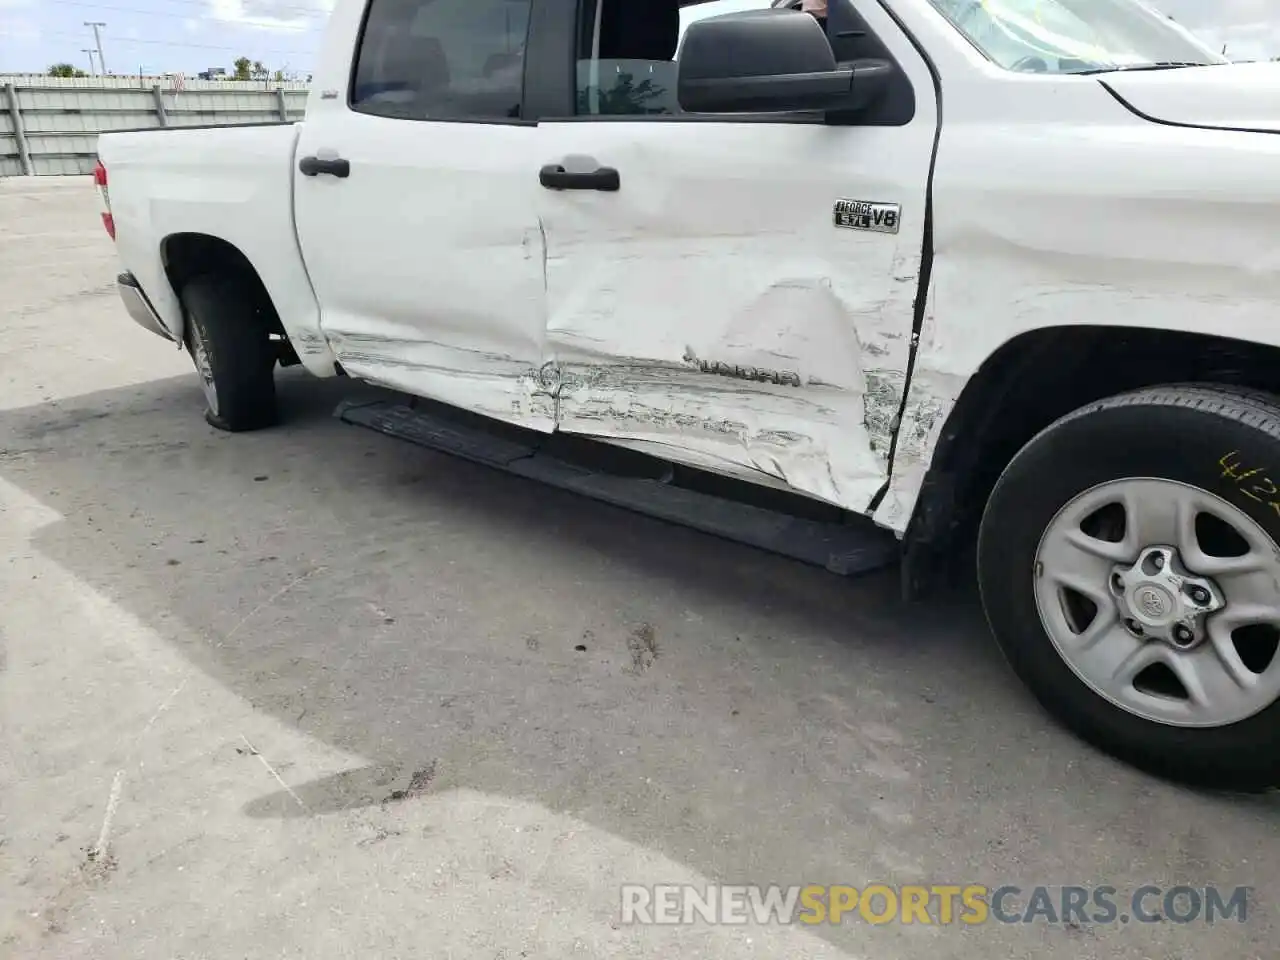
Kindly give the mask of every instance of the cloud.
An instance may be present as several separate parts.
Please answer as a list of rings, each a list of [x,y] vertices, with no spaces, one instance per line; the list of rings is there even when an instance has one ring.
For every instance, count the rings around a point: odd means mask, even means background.
[[[1274,23],[1280,20],[1280,0],[1219,0],[1210,4],[1204,0],[1153,0],[1153,5],[1189,26],[1226,27],[1245,24]]]
[[[1272,23],[1257,23],[1228,26],[1219,28],[1201,28],[1195,32],[1217,49],[1221,51],[1224,47],[1231,59],[1269,59],[1280,55],[1280,25]]]
[[[210,17],[221,22],[264,30],[295,33],[304,32],[319,26],[332,9],[334,0],[210,0]]]
[[[1218,50],[1225,46],[1232,59],[1264,59],[1280,55],[1280,0],[1218,0],[1214,3],[1203,0],[1152,0],[1157,7],[1174,18]]]

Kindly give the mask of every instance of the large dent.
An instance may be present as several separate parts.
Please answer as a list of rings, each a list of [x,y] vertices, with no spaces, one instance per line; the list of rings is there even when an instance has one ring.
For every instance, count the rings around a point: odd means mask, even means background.
[[[1030,331],[1081,326],[1198,332],[1280,347],[1274,304],[1280,299],[1280,242],[1274,228],[1280,185],[1272,173],[1280,158],[1280,137],[1173,128],[1136,120],[1096,84],[1056,86],[1062,116],[1078,115],[1072,122],[1034,120],[1044,99],[1029,100],[1031,89],[1009,84],[1006,98],[988,97],[979,122],[965,119],[965,104],[958,101],[941,139],[934,189],[934,255],[928,299],[888,489],[874,519],[899,532],[905,531],[946,423],[967,383],[1001,347]],[[1002,124],[990,114],[996,102],[1022,122]]]
[[[905,374],[907,311],[885,293],[884,277],[876,289],[840,276],[825,258],[800,259],[793,256],[767,263],[755,258],[720,263],[722,282],[711,291],[692,292],[688,311],[643,325],[620,323],[609,307],[620,309],[608,267],[602,264],[590,276],[590,289],[576,288],[550,320],[549,340],[555,347],[562,378],[560,428],[604,438],[654,444],[683,451],[683,457],[740,476],[743,468],[803,493],[852,509],[860,509],[886,478],[888,450]],[[591,311],[573,310],[574,303],[594,305]]]
[[[445,403],[479,414],[545,432],[554,429],[558,384],[553,372],[547,365],[532,364],[497,351],[470,348],[407,337],[390,328],[386,333],[328,332],[328,343],[348,374],[373,383]]]
[[[552,157],[588,156],[621,172],[622,188],[604,199],[542,190],[538,204],[547,231],[548,348],[568,377],[593,385],[566,382],[561,395],[560,427],[624,443],[669,446],[676,461],[722,465],[725,473],[743,473],[863,513],[885,484],[890,444],[904,386],[924,235],[926,189],[937,116],[929,67],[890,15],[874,2],[859,9],[910,79],[916,92],[915,117],[902,126],[731,122],[616,124],[542,123]],[[880,233],[837,222],[833,212],[842,200],[898,205],[897,233]]]
[[[940,325],[934,309],[934,284],[931,282],[926,301],[923,322],[917,339],[916,356],[912,376],[897,429],[890,484],[873,518],[879,524],[900,533],[906,530],[939,437],[967,379],[944,371],[952,352],[947,334],[956,335],[959,331]]]

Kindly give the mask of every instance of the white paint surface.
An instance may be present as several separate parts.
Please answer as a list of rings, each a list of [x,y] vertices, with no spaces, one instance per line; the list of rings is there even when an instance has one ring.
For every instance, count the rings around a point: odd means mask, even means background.
[[[1012,73],[990,64],[924,0],[857,0],[858,7],[912,78],[918,105],[914,122],[898,128],[741,123],[581,122],[526,126],[405,122],[355,115],[344,106],[360,3],[337,6],[298,145],[300,153],[340,152],[358,173],[347,180],[295,178],[300,258],[285,184],[294,176],[293,128],[104,136],[122,253],[169,323],[179,322],[158,261],[158,243],[169,231],[198,230],[236,242],[261,272],[308,369],[327,374],[334,356],[354,375],[537,429],[585,434],[862,510],[891,476],[877,522],[904,531],[943,424],[965,384],[1000,347],[1033,330],[1083,324],[1203,331],[1274,345],[1280,257],[1273,226],[1280,139],[1151,123],[1123,107],[1103,83],[1160,120],[1280,129],[1280,69],[1262,64],[1095,77]],[[935,123],[933,80],[914,44],[927,51],[943,88],[944,119],[933,188],[933,270],[914,374],[904,403],[895,462],[886,457],[904,387],[923,244],[924,195]],[[537,168],[575,155],[620,169],[619,193],[552,193],[537,186]],[[835,230],[830,211],[840,198],[901,203],[903,227],[897,236]],[[755,368],[795,377],[800,386],[714,376],[707,365]]]
[[[182,342],[183,316],[177,297],[168,281],[160,254],[163,241],[173,234],[194,233],[220,238],[238,248],[256,269],[304,366],[316,376],[333,376],[333,357],[319,335],[319,312],[298,248],[290,193],[297,125],[106,134],[99,138],[99,155],[108,172],[111,205],[117,227],[117,244],[123,265],[135,274],[167,329]]]
[[[918,106],[911,124],[895,127],[631,121],[542,123],[539,127],[543,163],[578,155],[620,171],[623,188],[615,194],[540,191],[537,204],[547,235],[548,344],[562,372],[558,429],[597,437],[661,445],[671,459],[741,476],[757,475],[851,510],[863,511],[887,478],[887,453],[904,385],[923,239],[925,189],[936,120],[929,70],[904,35],[874,3],[865,14],[914,82]],[[840,199],[901,204],[901,225],[897,235],[833,228],[833,206]],[[760,382],[705,373],[712,364],[792,375],[798,385]]]
[[[1021,335],[1056,327],[1093,325],[1208,333],[1280,346],[1273,315],[1280,288],[1280,253],[1270,212],[1280,200],[1280,184],[1270,175],[1280,160],[1280,137],[1152,124],[1127,109],[1104,88],[1103,81],[1174,114],[1184,101],[1186,122],[1194,122],[1194,103],[1237,96],[1243,104],[1260,104],[1249,84],[1280,71],[1227,66],[1178,71],[1077,77],[1013,74],[985,65],[949,46],[951,27],[920,4],[901,4],[909,26],[937,57],[944,94],[944,119],[934,180],[934,258],[928,304],[900,431],[890,490],[874,516],[879,523],[898,531],[905,530],[942,428],[960,393],[990,357]],[[1280,120],[1280,100],[1271,113]]]
[[[536,429],[554,429],[554,402],[538,377],[544,358],[545,318],[543,243],[536,215],[538,130],[529,126],[411,122],[354,113],[337,101],[322,101],[301,133],[299,155],[322,155],[325,150],[350,160],[354,174],[345,181],[326,176],[296,178],[296,214],[302,250],[321,305],[321,325],[337,357],[349,374]]]
[[[1260,130],[1280,130],[1280,63],[1268,61],[1259,63],[1243,63],[1183,70],[1126,73],[1103,76],[1103,81],[1137,110],[1160,121],[1220,128],[1238,128]]]

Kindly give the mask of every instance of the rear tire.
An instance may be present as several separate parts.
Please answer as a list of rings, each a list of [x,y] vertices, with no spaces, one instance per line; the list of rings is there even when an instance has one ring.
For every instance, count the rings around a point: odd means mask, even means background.
[[[185,344],[201,379],[206,401],[206,421],[217,429],[235,433],[257,430],[276,424],[278,417],[274,378],[276,355],[266,329],[259,321],[257,308],[237,278],[204,275],[193,278],[183,288],[181,297],[186,323]]]
[[[1148,772],[1194,785],[1253,792],[1280,784],[1280,649],[1258,632],[1266,625],[1280,639],[1280,472],[1280,399],[1236,388],[1188,385],[1146,389],[1096,402],[1057,421],[1029,442],[1006,467],[989,500],[979,529],[978,572],[984,608],[997,641],[1012,667],[1048,711],[1086,741]],[[1183,598],[1209,598],[1214,597],[1207,614],[1184,618]],[[1175,548],[1152,567],[1149,541]],[[1224,523],[1241,538],[1236,545],[1213,524]],[[1257,558],[1259,573],[1240,572]],[[1086,603],[1069,599],[1078,586]],[[1111,533],[1096,526],[1110,516]],[[1247,630],[1249,647],[1237,646]]]

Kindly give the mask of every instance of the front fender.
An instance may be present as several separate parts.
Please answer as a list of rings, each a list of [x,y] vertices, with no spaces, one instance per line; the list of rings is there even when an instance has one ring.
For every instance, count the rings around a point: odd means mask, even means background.
[[[931,280],[897,437],[890,485],[874,516],[879,523],[901,533],[908,527],[938,440],[962,390],[987,359],[1020,335],[1052,328],[1101,327],[1211,335],[1273,347],[1280,345],[1274,305],[1280,300],[1280,239],[1274,227],[1280,208],[1280,136],[1171,127],[1137,119],[1091,77],[1065,77],[1057,82],[960,85],[951,97],[940,143],[933,190],[934,236]],[[1052,119],[1039,119],[1051,92],[1056,111]]]

